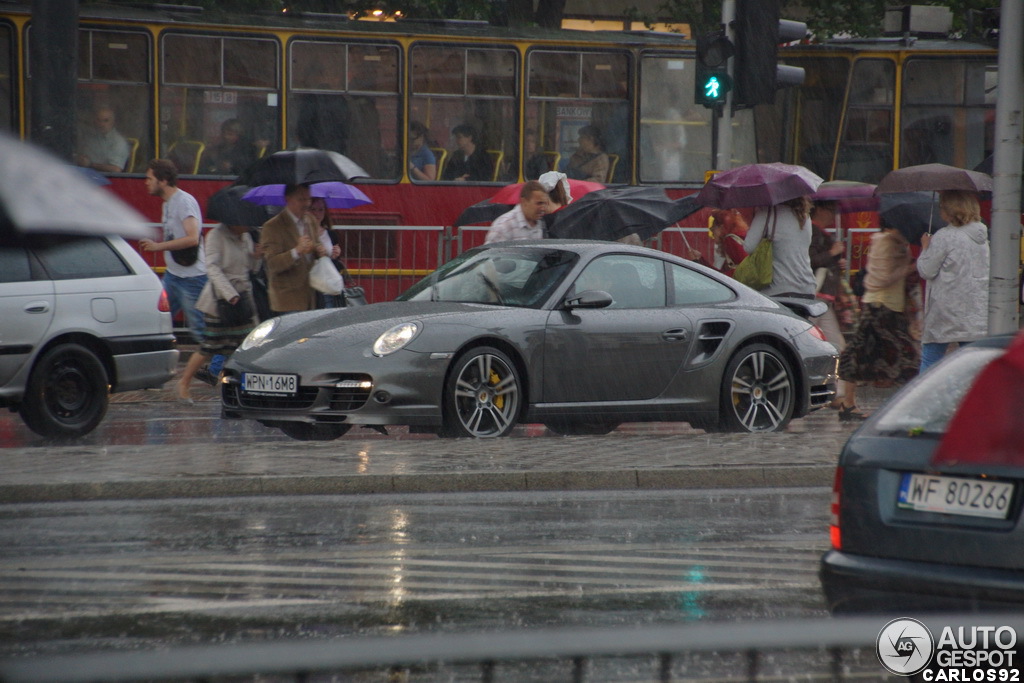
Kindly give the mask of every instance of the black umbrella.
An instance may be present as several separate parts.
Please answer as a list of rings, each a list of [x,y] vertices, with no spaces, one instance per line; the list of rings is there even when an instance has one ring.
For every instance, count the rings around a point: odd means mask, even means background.
[[[103,189],[76,168],[41,148],[0,132],[0,244],[10,234],[35,232],[85,234],[117,234],[132,238],[155,238],[157,233],[140,214],[113,194]]]
[[[231,185],[222,189],[210,197],[205,214],[207,218],[229,225],[261,226],[270,216],[264,207],[242,199],[243,195],[251,189],[247,185]]]
[[[515,205],[503,204],[496,204],[487,199],[470,206],[463,211],[456,220],[454,224],[456,226],[472,225],[478,223],[489,223],[505,213],[513,209]]]
[[[276,152],[257,161],[240,174],[235,184],[253,186],[276,184],[310,184],[319,182],[336,181],[345,182],[353,178],[369,176],[364,170],[347,157],[335,152],[316,149],[300,149]]]
[[[919,191],[920,192],[888,193],[880,195],[879,216],[881,224],[886,227],[895,228],[911,243],[920,243],[921,234],[933,232],[945,226],[940,214],[939,205],[936,193]]]
[[[661,188],[646,186],[626,186],[594,191],[573,202],[552,216],[553,220],[548,232],[550,237],[604,240],[616,240],[634,233],[641,239],[648,239],[665,228],[694,213],[701,208],[693,195],[675,201],[669,198]]]

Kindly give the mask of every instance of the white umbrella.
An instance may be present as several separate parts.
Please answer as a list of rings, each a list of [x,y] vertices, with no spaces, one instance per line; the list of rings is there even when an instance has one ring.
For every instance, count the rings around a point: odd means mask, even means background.
[[[18,140],[0,132],[0,236],[21,233],[115,234],[134,239],[156,237],[156,232],[138,212],[111,193],[103,189],[73,166],[39,147]]]

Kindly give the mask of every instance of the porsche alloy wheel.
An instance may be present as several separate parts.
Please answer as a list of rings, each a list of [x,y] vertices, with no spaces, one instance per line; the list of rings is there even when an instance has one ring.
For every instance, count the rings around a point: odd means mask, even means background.
[[[445,394],[445,424],[442,436],[485,438],[504,436],[511,432],[518,419],[521,396],[521,384],[515,365],[503,352],[491,347],[478,347],[469,351],[457,360],[446,383]]]
[[[778,350],[765,344],[755,344],[743,348],[731,359],[723,379],[722,403],[719,424],[724,431],[781,431],[791,419],[794,409],[796,393],[796,378],[788,362]]]

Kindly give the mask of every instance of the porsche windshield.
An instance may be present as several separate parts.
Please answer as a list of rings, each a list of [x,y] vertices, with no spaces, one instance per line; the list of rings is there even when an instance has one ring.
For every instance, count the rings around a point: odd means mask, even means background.
[[[489,304],[534,308],[542,306],[579,257],[576,253],[559,250],[540,248],[485,248],[472,250],[447,263],[398,297],[399,301],[448,301]]]

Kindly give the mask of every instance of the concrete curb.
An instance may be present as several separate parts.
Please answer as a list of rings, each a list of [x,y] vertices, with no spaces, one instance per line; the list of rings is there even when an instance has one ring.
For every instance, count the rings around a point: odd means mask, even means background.
[[[789,486],[831,486],[835,465],[782,465],[776,466],[740,465],[684,468],[554,471],[472,472],[430,474],[307,476],[229,476],[96,482],[0,485],[0,504],[116,500],[305,495],[350,495],[354,494],[600,490],[631,490],[780,487]]]

